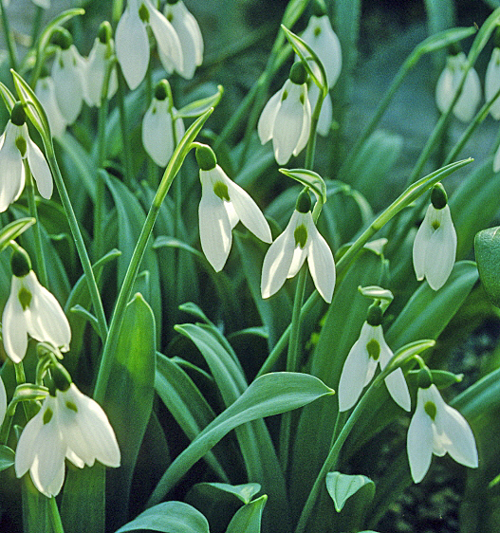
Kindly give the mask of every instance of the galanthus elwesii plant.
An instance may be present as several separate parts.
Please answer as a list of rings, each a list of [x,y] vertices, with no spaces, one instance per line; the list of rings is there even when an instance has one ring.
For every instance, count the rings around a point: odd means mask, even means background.
[[[428,530],[419,519],[420,495],[440,507],[430,519],[444,531],[497,533],[500,508],[499,376],[500,229],[494,226],[500,210],[499,49],[500,8],[491,9],[492,1],[469,0],[481,6],[470,19],[449,0],[425,1],[427,23],[384,44],[384,53],[376,54],[387,31],[372,31],[378,19],[360,0],[303,0],[247,2],[176,0],[123,0],[64,3],[0,0],[3,47],[0,57],[0,299],[0,531],[35,533],[120,533],[140,531],[215,533],[397,533]],[[359,46],[360,34],[371,29],[370,46]],[[441,501],[453,507],[448,525]],[[399,90],[405,106],[393,102]]]

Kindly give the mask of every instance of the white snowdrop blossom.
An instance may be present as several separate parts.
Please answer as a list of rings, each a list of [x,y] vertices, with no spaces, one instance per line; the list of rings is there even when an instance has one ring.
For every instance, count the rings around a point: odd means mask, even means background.
[[[301,63],[295,63],[291,72],[290,77],[279,91],[273,95],[264,108],[258,122],[258,135],[263,145],[272,139],[275,158],[279,165],[285,165],[292,155],[297,156],[307,144],[310,130],[311,118],[311,108],[308,97],[307,82],[307,76],[305,69]]]
[[[432,202],[428,208],[423,221],[416,235],[413,246],[413,263],[416,276],[419,281],[425,278],[432,289],[436,291],[440,289],[448,279],[454,265],[457,246],[457,237],[448,203],[435,206]]]
[[[84,71],[84,98],[88,106],[100,107],[101,103],[101,98],[107,67],[113,52],[113,42],[105,43],[98,38],[96,38],[85,64]],[[118,85],[116,68],[113,68],[110,75],[108,87],[107,98],[111,99],[117,91]]]
[[[178,69],[170,57],[165,55],[160,49],[159,57],[167,73],[176,70],[183,78],[190,79],[193,77],[196,67],[202,65],[204,46],[202,35],[198,23],[195,18],[188,10],[185,6],[182,0],[169,0],[165,5],[164,10],[164,14],[168,21],[171,23],[177,34],[181,45],[183,60],[182,69]]]
[[[284,231],[272,244],[268,250],[264,259],[261,280],[261,290],[263,298],[268,298],[277,292],[283,285],[287,278],[292,278],[297,274],[307,257],[308,266],[316,288],[321,296],[327,303],[331,302],[335,286],[336,276],[336,270],[333,255],[326,241],[315,226],[310,210],[296,208],[293,213]]]
[[[1,426],[4,420],[7,410],[7,396],[5,386],[1,376],[0,377],[0,426]]]
[[[487,67],[485,78],[485,98],[487,102],[493,99],[496,94],[500,89],[500,47],[494,47],[490,60]],[[500,119],[500,96],[495,102],[490,109],[490,113],[496,121]]]
[[[461,82],[468,63],[465,53],[461,52],[456,55],[448,56],[446,66],[438,80],[436,88],[436,103],[439,110],[443,113],[448,110]],[[481,87],[479,77],[475,69],[471,67],[468,73],[460,95],[453,109],[453,113],[461,122],[471,122],[481,98]]]
[[[183,72],[183,53],[180,40],[175,29],[163,14],[156,9],[150,0],[128,0],[127,6],[118,23],[115,37],[116,55],[127,83],[132,90],[136,88],[144,78],[149,64],[150,52],[149,40],[146,26],[150,27],[156,40],[159,52],[165,62],[167,57],[170,63],[174,66],[176,71]]]
[[[431,463],[432,455],[443,456],[448,453],[456,462],[475,469],[478,465],[478,455],[473,432],[464,417],[456,410],[446,404],[442,398],[436,386],[432,383],[429,388],[418,388],[416,410],[412,418],[407,435],[407,449],[412,478],[418,484],[424,477]]]
[[[66,131],[67,123],[60,110],[56,98],[54,80],[49,76],[45,76],[38,79],[35,88],[35,93],[43,107],[46,113],[49,123],[51,134],[53,137],[58,138]]]
[[[119,467],[121,458],[118,444],[113,430],[106,415],[97,402],[80,392],[73,382],[65,391],[56,390],[55,396],[50,395],[45,398],[40,410],[26,425],[18,442],[15,459],[15,471],[18,479],[28,472],[36,488],[47,497],[56,496],[60,491],[64,480],[65,458],[78,467],[92,466],[96,460],[109,467]]]
[[[372,379],[378,365],[382,371],[393,356],[393,352],[386,343],[381,325],[371,325],[365,320],[358,339],[352,347],[344,363],[338,388],[339,410],[346,411],[355,405],[361,395],[363,388],[367,386]],[[407,411],[411,409],[411,401],[409,391],[402,370],[398,368],[389,374],[384,381],[391,396],[398,405]]]
[[[40,194],[47,199],[51,197],[53,189],[52,175],[44,155],[37,145],[31,140],[25,120],[24,112],[20,104],[15,106],[4,132],[0,138],[0,212],[6,211],[9,206],[18,199],[24,189],[26,178],[26,171],[24,163],[27,161],[30,171],[36,182]],[[22,117],[16,117],[18,110]]]
[[[201,246],[207,259],[217,273],[225,266],[232,244],[232,230],[239,221],[251,232],[262,241],[270,243],[272,239],[270,228],[263,214],[255,202],[245,190],[228,178],[220,166],[215,163],[215,156],[208,147],[198,147],[196,153],[198,162],[200,166],[200,178],[202,189],[202,194],[199,206],[199,227]],[[204,161],[204,154],[213,157],[213,163]]]
[[[39,282],[35,273],[30,269],[27,274],[21,276],[13,275],[10,294],[4,309],[2,319],[2,329],[4,346],[7,354],[13,362],[18,363],[23,360],[26,353],[28,342],[28,335],[40,342],[49,342],[63,352],[68,351],[71,338],[71,330],[67,319],[57,299],[45,288]]]

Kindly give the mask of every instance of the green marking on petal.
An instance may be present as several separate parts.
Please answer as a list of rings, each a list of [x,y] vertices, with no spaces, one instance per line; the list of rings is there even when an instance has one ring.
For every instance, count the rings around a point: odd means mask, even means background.
[[[379,359],[380,353],[380,345],[378,341],[374,339],[371,339],[366,345],[367,350],[370,357],[376,361]]]
[[[285,92],[284,90],[282,96],[281,101],[283,102],[288,96],[288,91],[285,90]]]
[[[48,424],[52,418],[53,417],[53,413],[52,409],[48,408],[47,408],[44,413],[43,416],[43,424]]]
[[[149,12],[147,8],[144,4],[141,4],[140,8],[139,9],[139,16],[142,21],[146,23],[149,23]]]
[[[318,27],[315,27],[313,32],[315,37],[317,37],[321,34],[321,30],[322,31],[320,26],[316,26]]]
[[[23,308],[23,310],[26,310],[30,305],[32,298],[32,294],[29,290],[22,286],[18,293],[18,299],[20,303]]]
[[[69,401],[66,402],[66,407],[71,410],[75,412],[76,414],[78,411],[77,405],[70,401]]]
[[[304,105],[305,101],[305,97],[303,93],[302,93],[299,98],[300,103],[303,105]]]
[[[219,181],[214,184],[213,192],[219,197],[219,198],[225,201],[230,201],[230,199],[227,185],[224,183]]]
[[[428,416],[433,420],[435,420],[437,409],[435,403],[431,401],[427,401],[424,406],[424,409]]]
[[[18,136],[20,137],[17,137],[15,142],[16,146],[20,152],[22,157],[24,157],[26,153],[27,145],[26,141],[23,136]]]
[[[302,249],[304,248],[307,241],[308,235],[307,229],[304,225],[300,225],[295,229],[294,234],[295,244],[296,248],[298,246]]]
[[[436,220],[437,221],[433,221],[432,224],[431,223],[433,229],[436,230],[441,226],[440,222]]]

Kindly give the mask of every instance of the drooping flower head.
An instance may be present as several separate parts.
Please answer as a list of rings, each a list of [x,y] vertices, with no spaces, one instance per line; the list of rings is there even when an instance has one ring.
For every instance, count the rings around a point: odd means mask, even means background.
[[[117,25],[115,40],[117,58],[127,83],[132,90],[136,88],[144,78],[148,67],[150,56],[150,51],[147,27],[151,29],[157,43],[159,52],[163,57],[164,62],[168,57],[169,63],[173,65],[178,72],[183,72],[183,53],[181,43],[175,29],[163,14],[156,9],[150,0],[128,0],[127,6]]]
[[[21,103],[16,103],[12,110],[11,115],[4,132],[0,138],[0,212],[4,212],[10,205],[18,199],[24,188],[26,180],[26,173],[25,164],[26,162],[37,184],[40,194],[47,199],[51,197],[53,188],[52,176],[46,160],[43,154],[36,144],[30,138],[26,121],[26,116]]]
[[[311,201],[308,191],[303,191],[298,198],[295,209],[286,228],[280,236],[272,243],[265,256],[262,270],[261,285],[262,298],[267,298],[276,293],[283,285],[287,278],[292,278],[297,274],[307,257],[309,269],[316,288],[322,297],[327,303],[331,302],[335,286],[336,272],[333,255],[326,241],[316,228],[311,211]]]
[[[307,73],[305,68],[300,62],[296,62],[291,69],[289,78],[282,87],[267,103],[263,110],[258,122],[258,134],[263,145],[272,139],[275,158],[279,165],[285,165],[292,155],[297,156],[307,144],[310,130],[311,118],[311,108],[308,97],[307,80]]]
[[[407,439],[407,451],[412,477],[415,483],[419,483],[425,476],[431,463],[432,455],[443,456],[448,453],[456,462],[475,469],[478,465],[478,455],[473,432],[464,417],[456,410],[445,403],[435,384],[430,381],[425,384],[420,384],[417,394],[417,405],[408,430]]]
[[[367,319],[363,324],[359,338],[352,347],[344,363],[339,383],[338,394],[340,411],[347,411],[355,405],[361,395],[362,391],[371,381],[378,365],[382,371],[393,356],[393,352],[387,344],[385,340],[381,324],[382,320],[382,311],[379,305],[374,305],[369,308]],[[407,385],[401,368],[397,368],[386,377],[384,381],[391,396],[398,405],[407,411],[411,409],[411,400]]]
[[[62,114],[56,99],[56,91],[54,81],[50,75],[46,74],[38,78],[35,88],[35,93],[46,113],[49,124],[51,135],[56,138],[60,138],[65,131],[68,124],[66,120]]]
[[[31,262],[26,252],[18,246],[13,252],[11,260],[12,274],[11,291],[3,312],[2,321],[2,332],[4,345],[7,355],[16,363],[22,361],[26,353],[28,342],[28,335],[40,342],[48,342],[63,352],[68,351],[71,338],[71,330],[67,319],[60,305],[54,296],[40,284],[35,273],[31,268]]]
[[[78,467],[93,466],[96,460],[109,467],[119,467],[121,458],[118,444],[113,430],[106,415],[97,402],[85,395],[59,369],[53,369],[52,374],[56,389],[44,399],[40,411],[29,420],[21,434],[16,450],[15,463],[16,476],[20,478],[29,471],[32,480],[36,488],[47,497],[56,496],[60,491],[64,480],[65,458]]]
[[[156,86],[153,98],[149,107],[144,116],[142,124],[142,142],[145,150],[157,165],[162,167],[166,166],[172,155],[176,145],[184,134],[184,125],[181,118],[174,118],[176,111],[171,102],[171,94],[166,80],[162,80]]]
[[[417,279],[421,280],[425,278],[433,290],[439,290],[447,280],[453,268],[455,260],[457,244],[457,237],[447,200],[447,196],[441,184],[437,184],[432,190],[431,201],[423,221],[415,237],[413,248],[413,263]]]
[[[436,103],[439,110],[443,113],[448,110],[459,88],[468,65],[468,61],[464,53],[454,49],[447,58],[446,65],[438,80],[436,88]],[[465,81],[460,95],[453,109],[454,114],[461,122],[471,122],[481,98],[481,86],[478,74],[474,68],[470,68],[467,73]]]
[[[164,14],[167,19],[172,25],[176,32],[180,41],[183,58],[183,64],[180,70],[178,68],[169,56],[167,56],[160,50],[160,59],[166,71],[172,73],[175,69],[183,78],[190,79],[193,77],[196,67],[202,65],[204,47],[202,35],[198,23],[195,18],[187,9],[181,0],[167,0],[164,9]]]
[[[268,224],[260,209],[250,195],[230,179],[218,164],[214,153],[210,147],[199,144],[196,150],[196,158],[200,168],[200,179],[202,187],[202,195],[199,207],[199,226],[201,246],[206,258],[217,272],[223,268],[227,260],[232,244],[232,230],[239,221],[258,238],[267,243],[272,242],[272,235]]]

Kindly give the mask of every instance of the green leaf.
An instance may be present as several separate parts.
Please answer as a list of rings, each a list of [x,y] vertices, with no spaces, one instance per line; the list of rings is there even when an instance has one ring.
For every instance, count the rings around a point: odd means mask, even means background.
[[[337,512],[341,512],[347,500],[359,491],[364,490],[364,498],[366,507],[370,504],[375,492],[375,484],[371,479],[363,475],[349,475],[338,472],[329,472],[326,477],[326,484],[328,492],[333,500]]]
[[[212,107],[216,107],[218,104],[224,92],[223,86],[218,85],[218,91],[213,95],[190,103],[180,109],[176,112],[176,116],[182,118],[192,118],[200,116]]]
[[[0,471],[6,470],[9,467],[14,465],[15,459],[15,452],[9,447],[5,445],[0,445]]]
[[[288,169],[280,168],[279,171],[283,174],[297,181],[303,185],[312,189],[317,198],[324,204],[327,200],[327,195],[326,184],[322,177],[314,171],[305,169]]]
[[[453,0],[425,0],[428,21],[429,31],[430,34],[434,34],[442,30],[445,30],[454,26],[455,22],[455,12]]]
[[[209,524],[205,517],[197,510],[193,507],[185,503],[176,501],[169,501],[157,505],[143,512],[136,518],[127,524],[119,528],[115,533],[122,533],[130,531],[145,530],[167,533],[209,533]]]
[[[238,485],[232,485],[224,483],[199,483],[193,488],[204,497],[210,498],[209,493],[218,493],[229,494],[233,498],[235,498],[244,504],[250,503],[253,497],[260,492],[261,488],[260,484],[256,483],[249,483]]]
[[[6,225],[0,232],[0,252],[6,249],[10,242],[10,241],[15,239],[25,231],[31,226],[36,223],[36,219],[31,217],[27,217],[18,219]]]
[[[333,391],[318,379],[307,374],[279,372],[263,375],[254,381],[237,400],[214,420],[174,461],[163,475],[149,501],[152,505],[165,496],[195,463],[200,459],[227,434],[233,429],[247,422],[258,419],[279,414],[299,408],[319,398],[333,394]]]
[[[1,82],[0,83],[0,94],[9,113],[9,116],[16,102],[15,98],[9,89]]]
[[[267,501],[267,495],[264,495],[259,498],[243,506],[236,512],[228,526],[226,533],[260,533],[261,529],[262,515],[264,507]]]

